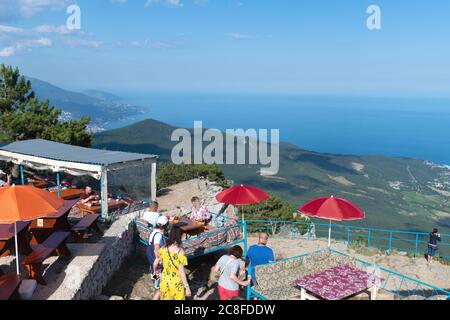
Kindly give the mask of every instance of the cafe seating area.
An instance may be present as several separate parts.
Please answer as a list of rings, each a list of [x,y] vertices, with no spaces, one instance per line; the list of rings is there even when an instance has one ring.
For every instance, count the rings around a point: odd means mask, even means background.
[[[183,242],[183,248],[189,259],[197,257],[217,251],[244,242],[244,234],[242,222],[222,215],[212,213],[212,219],[208,226],[186,218],[180,218],[174,220],[176,221],[171,220],[171,224],[175,227],[179,227],[185,234],[185,238]],[[137,217],[134,222],[139,245],[148,246],[148,240],[153,229],[147,222],[139,217]]]

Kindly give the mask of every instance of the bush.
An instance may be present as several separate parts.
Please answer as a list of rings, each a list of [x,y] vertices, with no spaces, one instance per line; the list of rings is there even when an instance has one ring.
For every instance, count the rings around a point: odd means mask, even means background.
[[[158,190],[161,190],[178,183],[202,177],[208,177],[209,181],[214,182],[224,188],[229,187],[229,181],[226,180],[222,169],[218,165],[199,164],[201,165],[191,164],[193,165],[187,164],[176,165],[172,163],[160,163],[158,167],[157,180]]]

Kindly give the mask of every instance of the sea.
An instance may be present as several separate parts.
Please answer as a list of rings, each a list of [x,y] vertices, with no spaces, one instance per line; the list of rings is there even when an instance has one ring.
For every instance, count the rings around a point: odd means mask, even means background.
[[[194,121],[202,121],[205,128],[230,129],[280,129],[280,141],[296,144],[304,149],[321,152],[339,154],[366,155],[378,155],[414,158],[450,166],[450,98],[404,97],[371,97],[319,96],[264,94],[162,93],[127,93],[123,95],[129,103],[143,107],[147,110],[144,114],[107,124],[106,129],[122,127],[144,119],[151,118],[179,127],[193,128]]]

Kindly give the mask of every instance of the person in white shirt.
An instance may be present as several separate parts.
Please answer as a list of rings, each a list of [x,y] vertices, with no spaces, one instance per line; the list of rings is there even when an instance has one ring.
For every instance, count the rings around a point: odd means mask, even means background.
[[[165,216],[160,216],[156,222],[156,226],[149,238],[148,242],[149,246],[147,248],[147,257],[149,261],[150,265],[150,273],[154,282],[154,286],[156,290],[154,295],[153,300],[160,300],[160,268],[159,261],[155,258],[157,258],[159,249],[166,244],[166,238],[165,234],[169,226],[169,219]]]
[[[141,218],[141,219],[146,221],[152,228],[155,228],[157,223],[158,218],[161,216],[159,212],[158,213],[159,207],[159,206],[158,202],[154,201],[150,206],[148,210],[144,212]]]

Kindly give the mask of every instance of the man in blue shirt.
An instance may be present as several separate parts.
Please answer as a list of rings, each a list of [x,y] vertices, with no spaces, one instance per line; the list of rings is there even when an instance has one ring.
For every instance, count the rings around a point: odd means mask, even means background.
[[[256,266],[266,264],[271,262],[275,262],[274,254],[272,249],[267,246],[268,241],[270,236],[266,233],[259,233],[259,239],[258,244],[254,245],[250,247],[247,253],[247,258],[249,261],[249,268],[251,268],[251,276],[253,284],[256,282],[255,270]]]

